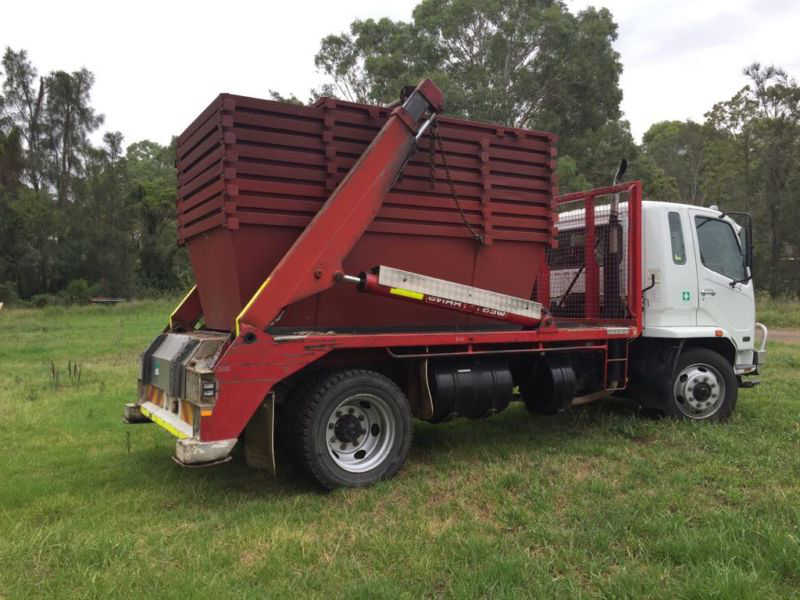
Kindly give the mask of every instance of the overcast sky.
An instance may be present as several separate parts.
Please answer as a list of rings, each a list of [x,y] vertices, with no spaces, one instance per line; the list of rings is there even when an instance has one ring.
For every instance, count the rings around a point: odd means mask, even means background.
[[[122,130],[128,143],[146,138],[165,143],[180,131],[221,91],[265,97],[269,88],[305,99],[321,77],[315,70],[312,59],[324,34],[342,32],[355,18],[384,17],[408,20],[418,0],[371,1],[367,0],[251,2],[170,1],[88,2],[79,0],[48,2],[4,2],[0,24],[0,47],[25,48],[41,73],[56,69],[72,70],[84,66],[97,75],[92,104],[107,117],[103,130]],[[622,107],[637,139],[656,120],[692,118],[699,121],[716,101],[727,99],[745,83],[740,71],[752,61],[779,64],[800,80],[800,0],[737,1],[733,0],[609,0],[604,1],[567,0],[573,11],[589,5],[609,7],[620,27],[617,45],[624,68],[621,84],[624,94]]]

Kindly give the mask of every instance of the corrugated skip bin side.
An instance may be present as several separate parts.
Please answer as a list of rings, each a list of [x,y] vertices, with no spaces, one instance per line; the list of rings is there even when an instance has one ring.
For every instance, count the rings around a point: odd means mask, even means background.
[[[177,159],[179,191],[177,204],[179,241],[188,245],[207,328],[230,330],[238,313],[361,155],[388,117],[389,109],[323,98],[311,107],[222,94],[178,138]],[[555,135],[445,117],[437,119],[441,146],[432,148],[433,137],[425,135],[369,228],[345,261],[346,272],[356,273],[381,264],[522,297],[529,297],[549,246],[554,242],[553,200],[555,193]],[[362,295],[349,286],[339,286],[289,307],[280,326],[343,329],[396,326],[449,327],[478,323],[484,320],[432,308],[411,306],[374,296]]]

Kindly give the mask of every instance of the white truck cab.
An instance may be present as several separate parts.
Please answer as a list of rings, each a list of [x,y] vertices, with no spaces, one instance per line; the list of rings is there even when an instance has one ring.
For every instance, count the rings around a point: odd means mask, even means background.
[[[643,335],[631,344],[629,389],[640,396],[643,404],[652,406],[671,416],[694,420],[725,420],[734,410],[740,387],[754,387],[759,382],[743,378],[758,374],[758,366],[764,363],[768,328],[756,321],[754,286],[752,276],[752,235],[749,214],[736,215],[741,223],[719,209],[645,200],[642,205],[643,299]]]
[[[650,201],[643,201],[643,239],[644,323],[643,338],[687,340],[707,339],[729,344],[735,375],[755,373],[758,363],[763,363],[767,332],[766,327],[756,322],[754,286],[749,266],[746,229],[719,210],[689,205]],[[756,347],[757,329],[760,339]]]
[[[654,201],[642,201],[643,333],[630,344],[628,387],[633,397],[672,416],[696,420],[724,420],[734,410],[739,387],[752,387],[759,382],[742,378],[758,374],[758,366],[764,363],[768,329],[756,321],[754,285],[752,278],[752,235],[749,214],[736,214],[741,223],[716,208]],[[584,294],[583,261],[580,254],[567,251],[565,260],[552,261],[550,292],[568,308],[570,293],[579,298]],[[565,247],[574,249],[583,245],[584,215],[582,208],[560,213],[558,227]],[[595,208],[595,224],[601,231],[608,228],[610,211],[607,205]],[[622,238],[628,240],[628,204],[623,202],[617,205]],[[600,295],[604,290],[604,265],[598,260]]]

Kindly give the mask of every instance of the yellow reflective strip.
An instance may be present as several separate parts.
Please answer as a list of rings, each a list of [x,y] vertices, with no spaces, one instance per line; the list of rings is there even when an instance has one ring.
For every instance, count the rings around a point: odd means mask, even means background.
[[[157,424],[179,439],[183,439],[188,437],[188,435],[180,431],[170,424],[140,405],[140,412]]]
[[[270,277],[268,277],[261,285],[245,306],[236,318],[235,324],[236,332],[237,337],[240,331],[240,320],[248,310],[270,281]]]
[[[399,288],[390,288],[390,293],[392,294],[401,296],[418,300],[422,300],[424,297],[423,293],[416,292]]]
[[[196,289],[196,283],[182,299],[175,308],[170,315],[169,320],[169,327],[172,328],[173,326],[173,317],[180,309]]]

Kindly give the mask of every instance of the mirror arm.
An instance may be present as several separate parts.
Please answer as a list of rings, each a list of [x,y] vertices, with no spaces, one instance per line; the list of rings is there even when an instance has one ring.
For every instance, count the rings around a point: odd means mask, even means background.
[[[744,278],[739,280],[732,280],[729,284],[731,288],[736,288],[734,287],[738,284],[745,284],[749,283],[752,279],[752,275],[748,273],[747,277]],[[748,270],[749,272],[749,267]]]

